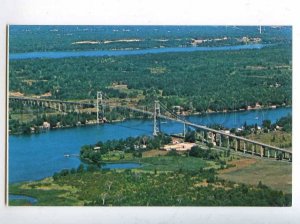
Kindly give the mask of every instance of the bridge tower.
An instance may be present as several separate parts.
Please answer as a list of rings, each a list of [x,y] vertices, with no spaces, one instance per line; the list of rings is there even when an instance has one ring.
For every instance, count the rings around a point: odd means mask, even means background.
[[[104,117],[103,102],[103,96],[101,91],[97,91],[97,99],[96,103],[97,111],[97,123],[98,125],[100,121],[99,116],[100,111],[101,111],[102,117],[102,118]]]
[[[160,113],[160,106],[159,101],[156,100],[154,104],[154,111],[153,118],[154,116],[153,131],[153,135],[156,136],[157,136],[160,131],[160,123],[159,119]]]

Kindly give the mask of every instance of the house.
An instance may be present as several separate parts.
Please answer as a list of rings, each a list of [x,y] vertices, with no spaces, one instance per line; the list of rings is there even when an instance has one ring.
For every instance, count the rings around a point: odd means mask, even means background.
[[[255,107],[256,109],[260,109],[261,107],[262,106],[258,103],[256,103]]]
[[[50,129],[50,123],[49,123],[45,121],[44,123],[43,121],[43,125],[42,125],[44,129]]]
[[[180,151],[186,151],[191,150],[192,147],[197,145],[194,143],[185,142],[181,143],[173,144],[164,145],[164,148],[163,146],[162,150],[169,151],[173,150]]]

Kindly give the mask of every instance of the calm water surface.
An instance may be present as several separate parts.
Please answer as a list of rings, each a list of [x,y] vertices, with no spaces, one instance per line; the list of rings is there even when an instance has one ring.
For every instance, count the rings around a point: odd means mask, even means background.
[[[152,134],[152,120],[142,120],[135,119],[117,123],[66,129],[53,130],[45,133],[25,136],[9,136],[9,183],[24,181],[37,180],[50,176],[63,169],[77,168],[80,163],[79,157],[65,157],[64,154],[79,154],[80,147],[86,144],[94,144],[99,141],[104,141],[112,139],[118,139]],[[292,112],[292,108],[279,108],[275,109],[267,110],[248,111],[232,113],[209,114],[201,116],[192,116],[188,117],[189,121],[203,125],[220,124],[228,128],[237,127],[241,127],[246,121],[248,125],[250,124],[261,124],[262,120],[269,119],[273,122],[282,117]],[[161,126],[163,132],[168,133],[179,133],[183,131],[183,125],[175,122],[163,121]]]
[[[37,199],[35,198],[23,195],[19,195],[9,194],[9,200],[25,200],[31,204],[35,204],[37,203]]]
[[[62,52],[64,51],[50,52],[35,52],[19,53],[15,53],[9,54],[9,60],[33,59],[50,58],[54,59],[57,58],[80,57],[93,57],[116,56],[138,55],[151,54],[167,53],[176,52],[184,52],[207,51],[232,51],[237,50],[256,49],[260,49],[266,46],[266,44],[251,44],[247,45],[226,46],[212,47],[185,47],[163,48],[144,49],[140,50],[108,50],[86,51],[68,51]]]

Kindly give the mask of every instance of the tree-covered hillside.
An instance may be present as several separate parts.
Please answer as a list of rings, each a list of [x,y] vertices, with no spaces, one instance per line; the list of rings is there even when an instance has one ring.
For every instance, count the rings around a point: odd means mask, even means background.
[[[187,109],[191,109],[202,112],[208,109],[217,110],[241,108],[258,103],[266,106],[273,104],[279,105],[286,104],[291,105],[292,89],[291,45],[274,45],[258,50],[218,51],[212,52],[200,52],[153,54],[138,56],[98,57],[52,59],[42,59],[38,60],[30,59],[10,62],[10,72],[9,85],[10,91],[19,92],[29,95],[39,95],[50,92],[55,99],[94,99],[97,91],[102,90],[108,97],[127,98],[136,98],[139,92],[144,96],[138,98],[139,104],[146,105],[152,103],[154,99],[159,99],[170,106],[179,105]],[[127,85],[128,91],[116,88],[108,88],[120,84]]]

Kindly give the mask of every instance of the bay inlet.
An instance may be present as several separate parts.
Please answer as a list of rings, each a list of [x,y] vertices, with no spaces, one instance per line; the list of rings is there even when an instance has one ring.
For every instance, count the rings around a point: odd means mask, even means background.
[[[152,136],[153,122],[151,119],[130,119],[122,122],[101,124],[101,125],[64,129],[59,129],[40,134],[15,136],[10,134],[9,139],[9,169],[8,171],[9,183],[37,180],[51,176],[56,172],[66,169],[77,168],[81,162],[78,157],[65,157],[64,154],[79,154],[80,149],[83,145],[90,144],[94,144],[99,141],[105,141],[115,139],[120,139],[130,137],[135,137],[145,135]],[[199,115],[195,115],[187,117],[188,120],[194,123],[205,125],[220,124],[227,128],[235,128],[243,126],[245,122],[249,125],[256,123],[261,126],[263,120],[269,119],[274,122],[282,117],[292,113],[292,107],[284,108],[245,111],[241,112],[222,113]],[[169,121],[163,121],[161,127],[163,132],[170,134],[179,133],[183,131],[183,125],[178,123]]]

